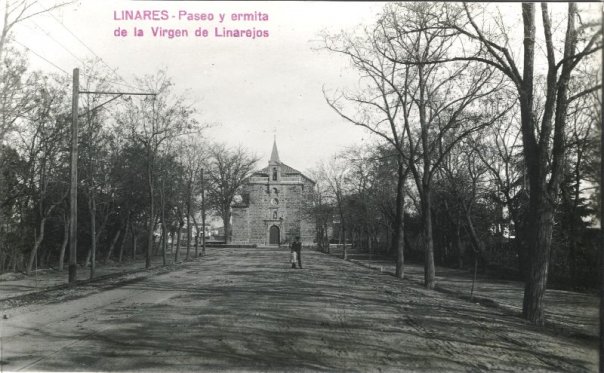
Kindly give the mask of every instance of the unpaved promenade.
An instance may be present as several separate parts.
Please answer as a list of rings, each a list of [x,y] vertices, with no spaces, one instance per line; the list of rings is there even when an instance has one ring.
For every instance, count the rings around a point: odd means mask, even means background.
[[[568,334],[574,334],[589,338],[597,339],[599,335],[599,298],[597,294],[588,292],[584,293],[553,289],[547,289],[544,299],[546,313],[546,324],[551,328],[557,329]],[[519,281],[494,279],[492,276],[479,274],[474,285],[473,300],[498,307],[516,315],[521,316],[524,288],[524,284]],[[470,300],[473,277],[471,271],[440,267],[436,267],[436,274],[437,290],[448,293],[454,294],[464,299]],[[393,276],[395,272],[395,265],[392,260],[369,260],[366,254],[353,254],[348,257],[350,261],[358,264]],[[419,264],[405,263],[405,278],[421,286],[424,282],[424,266]],[[341,258],[341,251],[332,250],[330,255]]]
[[[20,370],[89,371],[347,371],[482,371],[486,370],[595,371],[597,367],[597,347],[594,341],[563,336],[530,326],[518,318],[438,292],[426,290],[412,282],[397,280],[391,276],[316,252],[303,251],[305,270],[288,269],[288,250],[272,248],[253,249],[212,249],[207,256],[173,271],[124,282],[95,293],[83,293],[55,303],[50,296],[41,302],[3,311],[9,318],[1,321],[3,370],[8,371]]]

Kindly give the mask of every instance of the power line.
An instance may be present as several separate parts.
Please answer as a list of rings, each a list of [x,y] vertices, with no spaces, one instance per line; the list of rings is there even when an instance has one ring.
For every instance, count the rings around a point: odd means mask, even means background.
[[[53,12],[48,12],[48,14],[69,33],[81,44],[96,57],[120,80],[127,84],[127,81],[121,76],[112,68],[99,56],[85,43],[66,26],[65,26],[63,22],[56,18],[52,13]],[[41,7],[38,1],[35,2]]]
[[[44,29],[35,22],[36,21],[31,20],[32,23],[40,30],[45,33],[47,37],[48,37],[52,40],[58,45],[66,51],[77,60],[83,64],[84,66],[85,62],[82,59],[77,56],[61,43],[51,36],[51,34]]]
[[[124,83],[113,80],[105,79],[106,82],[111,83],[132,89],[138,90],[141,87],[136,87],[128,83],[117,71],[106,63],[103,58],[98,55],[83,41],[74,33],[60,20],[56,17],[50,12],[47,13],[69,33],[81,44],[101,62],[106,66],[112,74]],[[85,64],[82,60],[76,57],[84,66]],[[81,75],[92,77],[91,75],[81,73]],[[35,3],[41,7],[41,4],[36,0]],[[73,55],[69,50],[68,52]]]
[[[84,67],[87,63],[77,56],[61,43],[57,40],[47,31],[34,21],[30,21],[40,30],[45,33],[47,37],[48,37],[77,60],[83,65]],[[101,79],[108,83],[109,83],[137,90],[139,88],[131,85],[108,79]],[[31,51],[39,57],[43,59],[52,64],[52,63],[37,53],[21,44],[20,45]],[[92,75],[80,73],[90,78],[94,78]],[[28,26],[27,27],[33,30],[34,29]],[[53,64],[56,67],[60,69],[59,67]],[[65,72],[62,68],[61,71]]]
[[[57,40],[47,31],[34,21],[30,21],[40,30],[45,33],[47,37],[48,37],[82,64],[83,68],[86,64],[86,62],[77,56],[61,43]],[[106,66],[120,79],[125,82],[125,80],[120,76],[97,55],[86,45],[72,33],[72,35],[90,51]],[[104,79],[104,81],[129,88],[134,89],[139,89],[131,85],[108,79]],[[92,75],[80,73],[83,75],[93,78]],[[65,27],[63,23],[62,26],[68,31],[70,30]]]
[[[39,25],[32,20],[31,22],[40,30],[45,33],[47,37],[48,37],[77,60],[81,63],[83,68],[86,64],[86,62],[77,56],[61,43],[57,40],[47,31]],[[131,85],[108,79],[101,79],[105,82],[114,84],[122,86],[133,89],[140,89]],[[94,78],[93,76],[88,74],[80,73],[80,75],[86,76],[90,78]],[[33,30],[34,29],[28,26],[27,27]]]
[[[104,82],[110,83],[133,89],[140,89],[140,87],[136,87],[128,84],[118,82],[118,81],[107,79],[100,79]],[[86,74],[81,72],[80,75],[89,77],[90,78],[95,78],[95,77],[89,74]]]
[[[44,57],[34,51],[30,48],[24,45],[16,40],[14,40],[14,42],[20,45],[24,48],[51,65],[61,71],[67,75],[71,75],[69,73],[54,63],[50,61]]]

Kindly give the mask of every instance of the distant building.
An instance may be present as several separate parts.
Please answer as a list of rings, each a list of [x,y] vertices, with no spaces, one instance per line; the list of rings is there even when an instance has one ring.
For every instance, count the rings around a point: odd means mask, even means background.
[[[280,161],[275,140],[268,166],[252,174],[248,179],[243,188],[241,200],[232,207],[232,242],[243,244],[274,245],[286,244],[292,241],[295,236],[300,236],[303,244],[311,244],[315,237],[315,225],[304,213],[304,207],[311,202],[311,196],[315,182],[298,171]]]

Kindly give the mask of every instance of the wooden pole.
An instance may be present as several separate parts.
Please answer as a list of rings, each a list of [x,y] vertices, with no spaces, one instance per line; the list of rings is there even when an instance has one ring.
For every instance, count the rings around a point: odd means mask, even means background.
[[[206,222],[205,217],[205,196],[204,175],[204,170],[202,167],[201,172],[201,184],[202,206],[202,256],[205,255],[206,242],[205,235],[205,226]]]
[[[71,169],[70,192],[70,217],[69,240],[69,248],[70,252],[69,259],[69,276],[68,283],[76,282],[77,268],[77,185],[78,178],[77,174],[78,154],[78,110],[79,88],[79,68],[73,69],[73,83],[72,106],[72,126],[71,131],[72,135],[71,154]]]
[[[604,207],[603,209],[604,199],[600,191],[600,334],[599,359],[600,364],[599,369],[600,373],[604,373],[604,237],[602,224],[604,224]],[[604,149],[604,131],[601,127],[600,132],[600,146],[601,160],[600,168],[601,166],[600,183],[600,190],[604,187],[604,152],[601,150]],[[601,109],[604,109],[604,102],[600,101]],[[601,15],[601,18],[604,22],[604,11]],[[604,77],[604,70],[601,70],[602,77]],[[602,51],[602,58],[604,58],[604,48]]]

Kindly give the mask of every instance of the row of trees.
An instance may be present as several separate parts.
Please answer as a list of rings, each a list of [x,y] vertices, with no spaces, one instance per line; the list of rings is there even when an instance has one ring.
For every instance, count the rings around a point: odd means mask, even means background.
[[[318,178],[326,181],[317,190],[330,192],[316,199],[328,202],[323,210],[314,207],[320,234],[325,234],[325,212],[329,206],[339,218],[341,235],[363,240],[372,248],[380,226],[388,231],[388,245],[397,255],[397,275],[402,278],[405,251],[412,245],[407,235],[418,233],[425,269],[425,286],[435,287],[435,255],[446,261],[451,254],[463,266],[465,246],[469,246],[485,262],[492,248],[503,243],[505,237],[512,238],[526,285],[522,315],[536,323],[544,323],[543,301],[552,257],[556,259],[555,266],[567,268],[573,280],[579,275],[581,251],[585,249],[586,226],[585,219],[596,205],[588,203],[585,191],[597,183],[598,133],[601,120],[600,72],[601,26],[574,3],[550,10],[547,4],[519,4],[523,22],[514,25],[509,17],[502,17],[499,5],[414,3],[388,4],[374,26],[335,35],[324,35],[323,49],[345,56],[361,76],[357,90],[324,92],[328,104],[350,123],[365,128],[379,139],[378,145],[331,162],[319,169]],[[407,220],[415,226],[415,231],[404,228]],[[552,247],[563,248],[564,255],[552,251]]]
[[[206,215],[216,214],[228,222],[230,204],[238,187],[255,166],[256,158],[243,149],[212,143],[202,137],[207,126],[200,123],[195,107],[184,94],[178,94],[171,79],[163,70],[154,75],[138,78],[130,90],[155,93],[155,97],[125,96],[118,98],[95,94],[81,95],[79,117],[79,131],[77,257],[82,265],[89,265],[93,277],[98,259],[122,261],[126,256],[134,258],[137,252],[144,253],[146,267],[150,267],[152,255],[162,255],[164,264],[179,261],[179,249],[183,235],[186,260],[204,246]],[[0,95],[2,136],[0,140],[0,271],[23,271],[29,274],[34,268],[54,266],[62,271],[66,256],[70,221],[69,207],[71,100],[70,77],[28,70],[26,56],[8,42],[2,57]],[[101,68],[99,63],[91,62],[82,69],[81,91],[116,91],[111,73]],[[173,259],[168,257],[168,252],[174,253]]]
[[[577,284],[587,262],[588,230],[584,219],[600,205],[589,202],[585,190],[598,184],[597,137],[601,120],[600,69],[596,52],[601,49],[601,26],[575,4],[551,10],[548,5],[521,4],[521,23],[515,24],[501,16],[500,5],[403,3],[387,5],[374,26],[351,32],[324,36],[323,49],[346,57],[361,76],[357,90],[325,92],[327,103],[344,118],[376,135],[375,147],[351,151],[321,165],[313,175],[318,182],[313,203],[307,210],[316,219],[319,245],[327,248],[336,215],[339,236],[373,252],[379,247],[396,254],[396,276],[404,277],[404,256],[423,255],[426,287],[435,287],[435,264],[455,262],[461,267],[478,257],[483,264],[514,262],[526,281],[523,316],[536,323],[544,322],[542,303],[551,263]],[[164,264],[170,262],[169,240],[179,248],[182,229],[186,229],[186,257],[203,245],[205,208],[221,217],[228,237],[231,205],[239,187],[258,160],[242,149],[230,149],[203,139],[204,128],[191,101],[177,92],[166,72],[137,78],[134,88],[156,96],[119,98],[103,106],[108,97],[93,94],[82,96],[78,192],[78,257],[94,271],[97,258],[121,260],[127,252],[134,256],[142,239],[147,267],[153,254],[162,255]],[[25,54],[11,43],[10,26],[25,19],[31,2],[8,2],[0,43],[0,270],[31,271],[35,266],[55,264],[62,270],[70,221],[68,211],[71,105],[69,77],[29,71]],[[112,91],[115,75],[92,62],[83,68],[81,87],[87,91]]]

